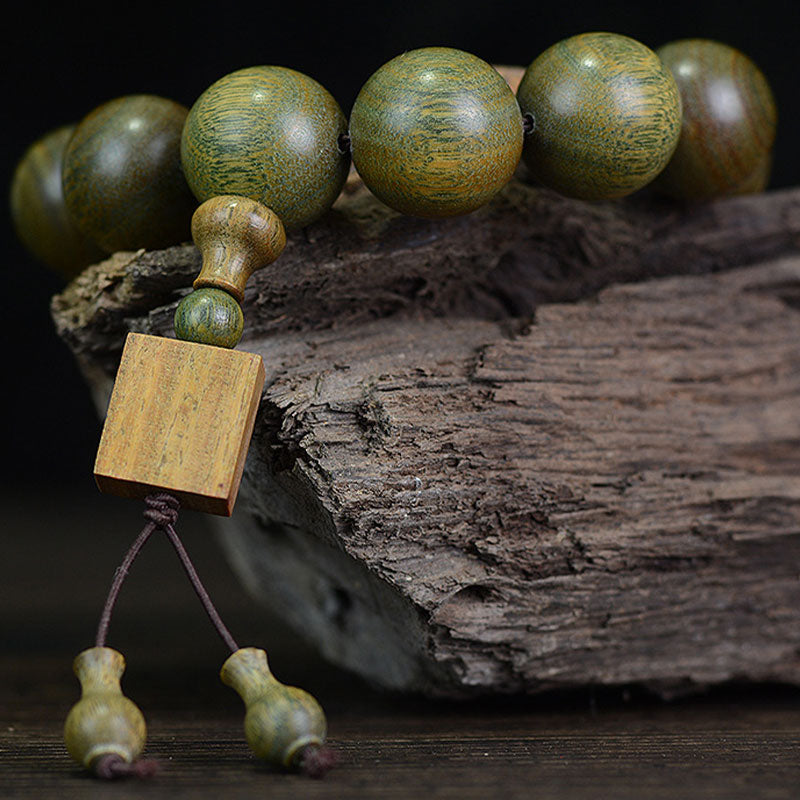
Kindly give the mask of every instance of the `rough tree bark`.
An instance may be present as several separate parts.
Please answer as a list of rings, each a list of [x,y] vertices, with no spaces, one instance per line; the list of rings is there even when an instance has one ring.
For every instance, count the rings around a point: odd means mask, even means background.
[[[295,237],[280,260],[255,276],[245,298],[245,347],[264,356],[268,377],[236,514],[220,539],[246,585],[310,635],[328,657],[386,686],[452,695],[636,682],[664,692],[731,679],[800,681],[800,190],[784,191],[683,210],[648,199],[589,206],[514,181],[490,206],[466,218],[432,222],[399,217],[360,190],[342,198],[329,218]],[[173,308],[200,266],[193,246],[117,256],[80,276],[52,305],[58,329],[78,357],[103,407],[126,331],[170,333]]]

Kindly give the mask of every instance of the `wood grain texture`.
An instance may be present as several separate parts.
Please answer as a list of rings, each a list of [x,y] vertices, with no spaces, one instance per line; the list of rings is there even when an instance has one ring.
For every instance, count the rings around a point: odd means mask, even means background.
[[[522,113],[532,115],[535,130],[525,138],[523,158],[534,176],[547,186],[569,196],[590,200],[618,198],[642,188],[665,167],[677,144],[681,126],[681,107],[679,93],[671,74],[649,48],[628,37],[607,33],[586,33],[563,40],[542,53],[529,67],[518,89],[518,99]]]
[[[203,256],[203,265],[200,274],[193,283],[194,288],[215,287],[228,291],[238,302],[242,301],[246,284],[253,272],[270,264],[280,256],[286,244],[285,229],[280,219],[272,210],[249,198],[233,195],[220,195],[207,200],[195,212],[192,218],[192,239]]]
[[[669,43],[656,52],[673,74],[681,93],[683,112],[681,135],[675,153],[655,184],[658,189],[674,197],[687,200],[701,200],[759,190],[765,171],[768,178],[770,153],[776,136],[777,114],[776,104],[765,76],[747,56],[730,46],[710,40],[690,39]],[[754,174],[762,178],[754,181]]]
[[[81,121],[69,142],[64,156],[63,183],[66,206],[77,227],[109,253],[121,250],[166,247],[188,240],[191,216],[196,204],[184,177],[180,161],[180,138],[187,112],[185,107],[168,99],[151,95],[131,95],[112,100],[95,109]]]
[[[101,491],[126,497],[141,498],[154,491],[170,491],[188,508],[229,516],[233,509],[264,380],[264,369],[260,356],[211,346],[131,333],[127,339],[109,406],[95,464],[95,478]]]
[[[347,130],[345,117],[335,99],[318,82],[303,74],[283,67],[259,66],[239,70],[219,79],[198,98],[188,116],[181,144],[183,168],[192,191],[201,202],[217,195],[244,195],[260,202],[276,212],[287,228],[302,228],[326,212],[338,196],[347,177],[350,156],[339,151],[338,140]]]
[[[354,164],[367,186],[382,202],[405,214],[422,217],[443,217],[469,213],[488,201],[510,180],[521,156],[523,131],[519,108],[508,85],[496,70],[474,55],[450,48],[431,47],[407,52],[391,60],[372,75],[357,96],[350,118],[350,136]]]
[[[35,257],[70,280],[85,267],[102,259],[103,251],[77,228],[66,209],[62,185],[62,166],[64,153],[75,126],[69,125],[54,130],[33,143],[25,153],[15,169],[10,192],[10,210],[16,232],[22,242]]]
[[[265,355],[270,378],[247,468],[237,527],[223,539],[244,582],[320,645],[329,657],[386,685],[462,695],[478,691],[535,691],[551,686],[639,681],[664,692],[732,678],[797,681],[797,447],[797,325],[800,204],[797,191],[729,199],[688,212],[671,205],[628,202],[592,206],[514,182],[474,217],[432,222],[409,220],[382,209],[365,191],[342,198],[338,214],[287,246],[282,269],[257,272],[244,302],[248,315],[247,347]],[[103,391],[128,325],[156,332],[168,325],[180,285],[193,277],[198,254],[182,249],[93,268],[55,302],[59,327]],[[642,282],[601,291],[611,283]]]

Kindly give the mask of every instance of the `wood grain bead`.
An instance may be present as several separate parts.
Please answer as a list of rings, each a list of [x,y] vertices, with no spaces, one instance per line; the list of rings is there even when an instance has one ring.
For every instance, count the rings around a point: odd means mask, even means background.
[[[659,190],[681,200],[699,200],[760,190],[769,174],[769,158],[776,134],[777,112],[773,96],[766,78],[749,58],[733,47],[712,40],[690,39],[667,44],[657,51],[663,62],[673,73],[681,94],[683,105],[682,132],[673,157],[654,185]]]
[[[514,95],[497,71],[474,55],[450,48],[432,47],[404,53],[378,69],[363,86],[354,104],[350,121],[350,137],[354,164],[365,183],[378,198],[401,213],[424,217],[444,217],[468,213],[489,201],[512,176],[520,158],[523,135],[522,119]]]
[[[74,125],[59,128],[45,135],[29,147],[15,169],[10,192],[10,208],[15,229],[21,241],[34,256],[69,279],[75,276],[86,266],[104,258],[104,252],[77,228],[66,209],[62,186],[62,164],[67,143],[75,129]]]
[[[136,705],[121,693],[120,680],[125,668],[125,662],[122,654],[108,647],[94,647],[79,653],[74,662],[74,671],[81,684],[82,696],[78,703],[71,709],[65,723],[64,736],[68,752],[75,761],[89,769],[100,756],[117,755],[129,764],[141,754],[146,740],[146,728],[144,718]]]
[[[644,186],[664,168],[676,146],[680,132],[681,108],[678,89],[670,73],[650,49],[628,37],[607,33],[585,33],[559,42],[540,55],[528,68],[518,90],[518,98],[522,112],[531,115],[534,129],[526,138],[523,157],[533,176],[546,185],[566,195],[589,200],[608,199],[624,196]]]
[[[77,226],[106,251],[162,248],[188,240],[191,215],[196,205],[183,176],[180,161],[180,136],[188,109],[170,100],[152,95],[131,95],[110,101],[97,108],[81,121],[69,143],[65,155],[63,181],[66,205]]]
[[[280,219],[272,210],[250,198],[232,195],[221,195],[206,201],[195,212],[192,219],[192,237],[203,257],[202,270],[192,285],[196,288],[213,287],[224,289],[239,301],[243,300],[246,283],[253,272],[273,262],[282,252],[286,243],[285,229]]]
[[[282,684],[270,672],[265,651],[255,648],[241,648],[231,655],[223,665],[220,674],[223,683],[235,689],[245,703],[245,735],[250,747],[258,757],[276,766],[291,768],[297,766],[296,760],[302,749],[308,746],[321,746],[324,742],[327,728],[324,712],[315,699],[304,690]]]
[[[250,197],[273,209],[288,229],[306,226],[326,212],[340,193],[348,174],[349,156],[341,152],[338,145],[339,139],[346,131],[346,120],[334,98],[318,83],[304,74],[283,67],[259,66],[240,70],[223,77],[206,90],[194,104],[188,116],[182,139],[182,161],[187,180],[198,200],[203,201],[216,195],[232,194]]]
[[[174,330],[178,339],[228,348],[234,348],[240,340],[243,332],[244,318],[240,305],[230,294],[219,288],[200,288],[183,298],[176,309],[174,320]]]

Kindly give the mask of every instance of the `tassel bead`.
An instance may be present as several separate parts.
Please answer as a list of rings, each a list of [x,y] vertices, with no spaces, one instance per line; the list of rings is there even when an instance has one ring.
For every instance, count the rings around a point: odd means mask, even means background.
[[[220,672],[222,682],[235,689],[245,703],[245,736],[250,747],[258,757],[276,766],[292,769],[300,766],[298,762],[307,747],[322,747],[326,734],[326,720],[322,708],[310,694],[301,689],[284,685],[273,676],[269,668],[265,651],[255,648],[240,648],[227,659]]]
[[[72,758],[87,769],[92,769],[100,758],[114,755],[130,765],[141,753],[146,740],[146,727],[144,717],[136,705],[121,693],[120,680],[125,668],[125,662],[122,654],[108,647],[93,647],[82,652],[75,659],[73,669],[82,686],[82,697],[69,713],[65,723],[64,736],[67,749]]]

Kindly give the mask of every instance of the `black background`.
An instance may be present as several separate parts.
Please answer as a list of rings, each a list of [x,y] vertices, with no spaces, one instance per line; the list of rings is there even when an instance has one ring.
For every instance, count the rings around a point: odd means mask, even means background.
[[[4,73],[7,96],[2,143],[2,183],[7,194],[13,168],[28,144],[54,127],[77,120],[99,103],[120,95],[145,92],[165,95],[189,106],[208,85],[231,70],[258,64],[279,64],[308,73],[329,89],[347,114],[361,85],[377,67],[402,51],[432,45],[459,47],[494,63],[527,65],[544,49],[561,38],[589,30],[609,30],[632,36],[655,48],[676,38],[705,37],[731,43],[752,57],[768,77],[776,94],[780,115],[772,188],[800,184],[800,94],[797,90],[800,9],[794,0],[754,2],[719,1],[510,3],[496,2],[352,3],[233,2],[191,6],[163,3],[159,6],[134,3],[90,7],[62,6],[54,12],[37,3],[13,7],[12,17],[5,20]],[[2,480],[6,488],[25,485],[89,487],[99,425],[85,387],[67,350],[56,337],[48,312],[49,297],[61,288],[61,281],[25,253],[12,234],[6,201],[2,218],[5,339],[2,350]]]

